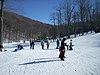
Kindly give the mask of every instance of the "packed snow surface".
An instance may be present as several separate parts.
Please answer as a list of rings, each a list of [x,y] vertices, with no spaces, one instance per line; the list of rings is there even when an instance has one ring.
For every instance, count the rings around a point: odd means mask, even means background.
[[[46,47],[45,48],[43,51],[41,48],[41,44],[39,43],[35,43],[35,49],[33,50],[29,48],[29,42],[27,41],[26,43],[20,42],[8,43],[10,44],[6,43],[5,42],[4,46],[7,51],[1,52],[0,53],[0,75],[100,75],[100,33],[97,34],[94,33],[90,34],[86,34],[83,36],[79,36],[75,38],[72,39],[74,45],[73,50],[69,51],[70,50],[66,50],[65,57],[66,55],[65,61],[61,61],[58,57],[59,55],[59,51],[60,50],[56,49],[56,42],[50,42],[50,46],[49,49],[46,49]],[[24,46],[24,50],[16,51],[18,52],[13,52],[16,47],[17,44],[20,44]],[[69,39],[66,40],[67,44],[69,44]],[[46,46],[46,44],[44,45]]]

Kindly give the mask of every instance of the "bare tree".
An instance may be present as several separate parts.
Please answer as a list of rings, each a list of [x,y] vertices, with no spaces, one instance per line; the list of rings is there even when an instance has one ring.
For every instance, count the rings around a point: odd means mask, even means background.
[[[53,24],[53,26],[51,30],[52,36],[52,38],[54,38],[58,36],[58,31],[59,29],[57,25],[56,27],[56,22],[57,18],[56,17],[56,13],[53,13],[49,16],[51,17],[50,20],[52,20]]]
[[[2,51],[2,47],[3,45],[2,46],[3,42],[3,12],[4,0],[1,0],[1,4],[0,15],[0,51]]]
[[[3,44],[2,46],[3,42],[3,9],[5,9],[6,6],[10,8],[10,10],[12,6],[10,7],[6,4],[6,1],[10,2],[9,1],[11,0],[5,0],[7,1],[3,0],[0,0],[1,4],[0,5],[1,5],[0,14],[0,51],[2,51],[2,48]],[[14,0],[17,1],[24,1],[22,0]],[[5,4],[5,7],[4,6]]]
[[[76,0],[76,2],[79,8],[80,15],[80,19],[82,28],[81,31],[82,35],[84,35],[84,30],[85,28],[84,29],[85,25],[84,27],[85,20],[86,10],[87,12],[86,8],[88,7],[86,7],[89,1],[90,0]]]
[[[61,35],[61,29],[60,31],[59,27],[62,23],[61,24],[62,20],[62,11],[61,7],[60,7],[56,8],[57,13],[56,11],[56,13],[58,26],[58,37],[62,36]]]
[[[76,29],[77,25],[76,27],[78,20],[77,22],[78,17],[78,13],[76,12],[74,12],[72,17],[74,25],[74,32],[75,38],[77,33],[77,27]]]
[[[100,0],[62,0],[63,1],[61,6],[59,6],[56,10],[56,19],[53,21],[58,22],[59,27],[60,31],[60,34],[64,32],[64,26],[61,25],[66,25],[66,30],[68,38],[70,38],[70,35],[74,33],[76,38],[76,34],[80,33],[79,34],[79,36],[81,32],[81,35],[84,35],[84,32],[92,31],[94,28],[99,27],[100,29]],[[75,1],[76,5],[74,3]],[[92,4],[95,3],[94,5]],[[74,26],[71,25],[73,24]],[[96,3],[94,2],[96,1]],[[72,28],[73,27],[75,28]]]
[[[86,21],[88,25],[87,29],[88,27],[87,31],[91,31],[92,34],[92,28],[91,30],[92,24],[92,13],[93,9],[91,8],[93,8],[93,4],[89,2],[88,1],[86,8],[87,6],[87,15],[85,16],[87,16],[86,20],[88,21]]]
[[[96,27],[99,27],[100,29],[100,0],[96,0],[95,7],[95,15],[96,23],[95,21]]]
[[[65,19],[65,24],[67,22],[68,27],[67,25],[68,29],[67,27],[67,34],[69,39],[70,37],[70,27],[71,23],[72,15],[74,8],[75,7],[73,2],[70,0],[64,0],[64,6],[63,7]]]

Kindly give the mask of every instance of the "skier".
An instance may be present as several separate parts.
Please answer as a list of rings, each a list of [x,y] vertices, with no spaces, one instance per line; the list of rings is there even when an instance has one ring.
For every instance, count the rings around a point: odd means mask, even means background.
[[[64,54],[65,56],[65,49],[66,43],[65,42],[66,38],[63,38],[62,42],[61,40],[61,47],[59,48],[60,54],[59,53],[59,58],[64,61],[64,56],[65,58]]]
[[[64,61],[64,52],[62,48],[60,46],[59,50],[60,54],[59,53],[59,58]]]
[[[72,44],[72,40],[70,40],[69,50],[73,50],[72,46],[75,46],[73,45]]]
[[[22,42],[25,43],[25,40]]]
[[[32,41],[30,39],[30,49],[32,49]]]
[[[47,41],[46,40],[47,50],[49,48],[49,44],[51,44]]]
[[[34,44],[35,46],[33,39],[31,43],[32,49],[34,49]]]
[[[42,39],[41,44],[43,50],[44,48],[44,41]]]
[[[58,39],[57,38],[56,44],[57,42],[57,46],[56,49],[60,49],[59,48],[60,43]]]

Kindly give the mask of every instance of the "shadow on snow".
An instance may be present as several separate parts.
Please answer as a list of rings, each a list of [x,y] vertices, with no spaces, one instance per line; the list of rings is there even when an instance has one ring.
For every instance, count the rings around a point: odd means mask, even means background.
[[[60,60],[56,57],[57,58],[45,58],[33,59],[36,61],[24,63],[22,64],[18,64],[21,65],[25,65],[36,64],[49,62],[59,61]]]

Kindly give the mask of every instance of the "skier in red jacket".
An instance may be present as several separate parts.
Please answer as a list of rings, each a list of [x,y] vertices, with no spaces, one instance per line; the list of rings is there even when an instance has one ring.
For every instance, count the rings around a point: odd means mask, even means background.
[[[63,38],[62,42],[61,40],[61,47],[59,48],[60,54],[59,53],[59,58],[64,61],[64,56],[65,58],[64,54],[65,56],[65,49],[66,43],[65,42],[66,38]]]

